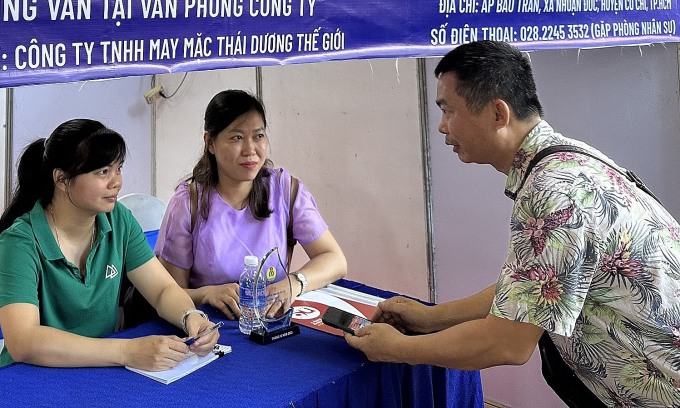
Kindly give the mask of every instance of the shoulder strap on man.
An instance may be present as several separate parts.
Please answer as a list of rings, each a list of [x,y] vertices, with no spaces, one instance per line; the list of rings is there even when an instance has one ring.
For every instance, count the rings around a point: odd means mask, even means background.
[[[295,177],[291,175],[291,180],[289,200],[289,215],[287,229],[287,244],[288,248],[287,255],[287,262],[286,267],[289,272],[294,248],[297,242],[293,235],[293,206],[298,192],[299,184],[299,180]]]
[[[519,186],[515,192],[506,191],[506,195],[515,201],[518,192],[522,189],[530,173],[537,164],[547,156],[560,152],[570,152],[585,155],[600,161],[621,174],[643,191],[660,203],[660,201],[634,172],[626,169],[623,170],[613,165],[606,160],[589,151],[577,146],[569,145],[554,145],[539,151],[532,159],[529,164],[522,180]]]
[[[197,187],[195,181],[191,181],[189,184],[190,206],[191,222],[190,233],[193,233],[197,219],[198,199]]]

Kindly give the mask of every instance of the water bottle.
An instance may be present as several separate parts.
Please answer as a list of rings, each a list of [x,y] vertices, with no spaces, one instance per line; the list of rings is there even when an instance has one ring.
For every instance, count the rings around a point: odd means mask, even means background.
[[[257,270],[259,262],[258,257],[249,255],[244,258],[245,267],[239,279],[239,291],[241,314],[239,321],[239,328],[242,333],[249,334],[254,330],[260,329],[261,324],[255,314],[255,307],[258,305],[264,305],[266,291],[264,278],[261,274],[257,274]],[[254,292],[257,281],[257,293]]]

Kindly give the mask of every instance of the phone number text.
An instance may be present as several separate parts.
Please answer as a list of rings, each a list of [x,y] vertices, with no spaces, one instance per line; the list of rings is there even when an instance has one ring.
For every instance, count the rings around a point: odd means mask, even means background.
[[[432,45],[459,44],[480,40],[491,40],[511,42],[531,42],[600,39],[611,37],[630,37],[655,35],[660,36],[676,35],[676,20],[654,20],[650,21],[595,22],[585,23],[542,25],[529,25],[517,27],[507,26],[485,27],[473,27],[467,24],[461,27],[453,27],[449,28],[444,25],[438,29],[432,29],[430,41]]]

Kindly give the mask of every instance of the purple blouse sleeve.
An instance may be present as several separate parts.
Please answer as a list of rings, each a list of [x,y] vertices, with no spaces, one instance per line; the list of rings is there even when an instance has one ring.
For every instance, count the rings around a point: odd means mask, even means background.
[[[159,232],[155,248],[155,255],[180,268],[188,270],[193,266],[194,260],[192,235],[190,232],[191,219],[189,207],[189,192],[188,185],[185,181],[177,189],[169,201]]]
[[[317,205],[311,193],[307,190],[302,181],[299,181],[299,186],[298,191],[293,208],[293,235],[302,245],[306,245],[318,239],[328,228],[318,209]],[[290,174],[284,169],[282,172],[283,185],[286,192],[290,191]],[[289,192],[284,195],[287,207],[288,206]]]

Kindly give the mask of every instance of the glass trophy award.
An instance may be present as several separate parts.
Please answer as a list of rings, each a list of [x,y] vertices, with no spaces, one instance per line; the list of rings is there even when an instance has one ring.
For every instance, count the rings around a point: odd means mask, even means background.
[[[264,295],[254,295],[254,306],[256,318],[260,323],[258,328],[250,333],[249,339],[264,345],[296,335],[300,333],[299,326],[292,321],[293,310],[291,306],[293,297],[291,280],[287,269],[281,259],[278,246],[268,251],[262,259],[257,269],[254,290],[255,294],[262,293],[261,285],[265,286]]]

